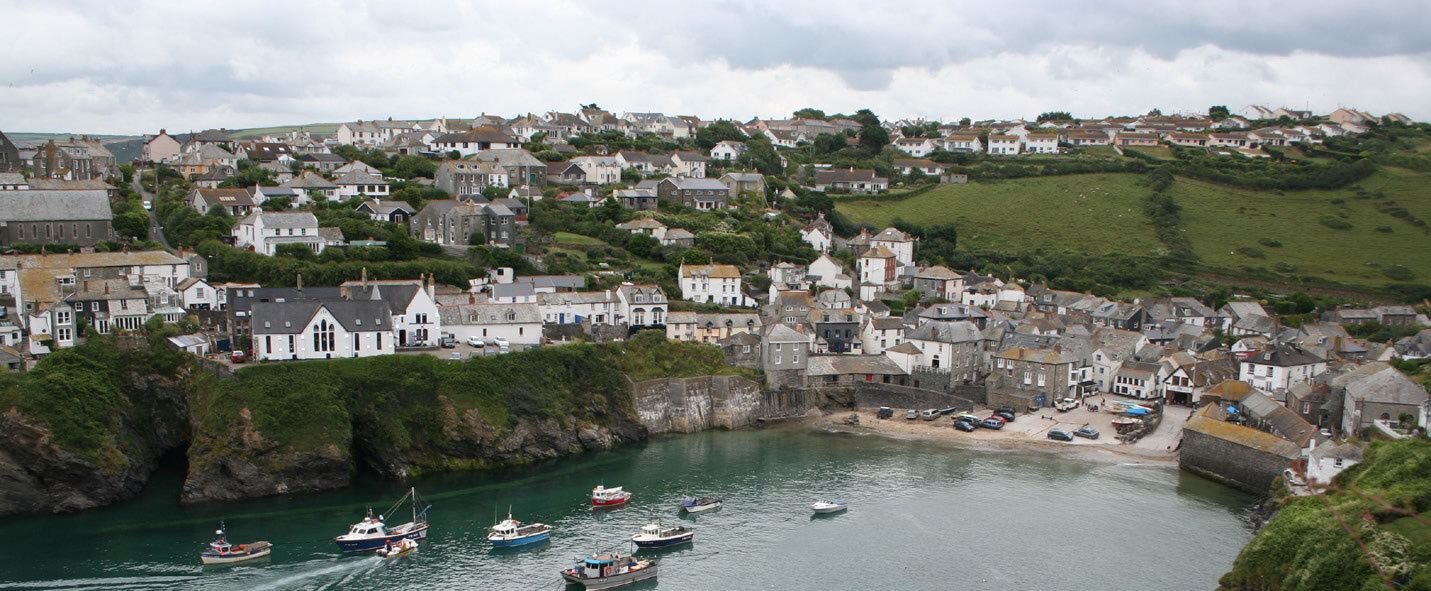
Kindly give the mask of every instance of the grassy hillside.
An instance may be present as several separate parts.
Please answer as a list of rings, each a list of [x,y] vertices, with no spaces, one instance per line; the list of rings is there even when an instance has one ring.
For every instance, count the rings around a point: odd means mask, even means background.
[[[231,130],[227,131],[234,139],[246,139],[257,138],[269,134],[284,134],[296,130],[303,130],[318,134],[330,135],[335,133],[340,123],[311,123],[313,124],[267,127]]]
[[[1154,254],[1161,246],[1143,212],[1142,199],[1150,193],[1141,176],[1127,173],[1057,176],[943,186],[901,201],[863,200],[842,202],[836,207],[853,221],[886,226],[898,218],[926,225],[952,223],[958,225],[960,247],[977,250],[1003,250],[1066,249],[1092,253]]]
[[[1414,226],[1407,218],[1431,219],[1431,174],[1384,166],[1381,171],[1358,184],[1343,189],[1288,192],[1247,190],[1179,177],[1170,191],[1182,209],[1182,226],[1202,264],[1215,269],[1264,268],[1269,275],[1313,277],[1367,287],[1431,280],[1431,243],[1425,226]],[[1143,211],[1143,199],[1150,193],[1142,175],[1115,173],[1030,178],[944,186],[902,201],[874,199],[841,202],[837,208],[853,221],[884,226],[899,218],[926,225],[953,223],[958,227],[960,249],[1018,251],[1039,249],[1139,255],[1160,254],[1162,247]],[[1391,264],[1409,268],[1413,278],[1397,280],[1384,272]],[[1333,229],[1322,221],[1338,226],[1349,224],[1347,229]]]
[[[1361,463],[1346,470],[1334,480],[1339,489],[1317,497],[1301,497],[1291,501],[1242,549],[1231,571],[1220,578],[1220,590],[1280,589],[1291,590],[1346,589],[1386,589],[1388,579],[1398,588],[1431,590],[1431,527],[1424,521],[1431,502],[1431,444],[1422,439],[1374,443]],[[1421,519],[1407,515],[1411,511],[1420,512]],[[1375,557],[1376,568],[1367,557]]]

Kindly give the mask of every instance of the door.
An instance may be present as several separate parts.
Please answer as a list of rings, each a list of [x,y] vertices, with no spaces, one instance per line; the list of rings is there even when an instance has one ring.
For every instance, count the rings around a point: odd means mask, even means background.
[[[1041,408],[1047,406],[1047,394],[1040,393],[1034,397],[1034,405]]]

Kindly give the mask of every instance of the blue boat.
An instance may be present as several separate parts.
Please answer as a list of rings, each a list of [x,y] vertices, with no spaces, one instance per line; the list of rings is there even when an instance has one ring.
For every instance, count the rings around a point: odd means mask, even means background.
[[[551,526],[540,523],[525,524],[513,519],[509,509],[509,515],[507,519],[492,527],[487,539],[495,547],[502,548],[522,546],[539,542],[549,539],[552,531]]]
[[[718,509],[722,506],[723,502],[721,498],[713,497],[705,497],[699,498],[691,496],[686,496],[679,504],[681,510],[690,513],[696,513]]]
[[[663,548],[692,542],[694,534],[693,528],[682,526],[677,526],[669,528],[664,528],[658,523],[645,525],[638,534],[632,536],[632,540],[639,548]]]
[[[387,512],[391,513],[405,502],[411,500],[413,513],[412,521],[390,528],[384,523],[385,517],[381,514],[374,520],[369,509],[366,518],[350,527],[350,531],[333,539],[342,552],[370,552],[385,548],[390,543],[396,543],[406,539],[417,540],[425,540],[429,526],[424,514],[432,507],[428,506],[418,512],[418,498],[414,487]]]

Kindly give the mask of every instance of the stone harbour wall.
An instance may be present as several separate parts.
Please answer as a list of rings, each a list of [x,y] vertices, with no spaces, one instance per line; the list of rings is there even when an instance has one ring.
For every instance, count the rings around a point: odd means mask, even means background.
[[[688,378],[662,378],[633,383],[633,399],[640,422],[652,433],[689,433],[715,428],[736,429],[754,424],[760,419],[786,417],[801,414],[814,407],[813,397],[797,391],[777,392],[763,392],[759,383],[740,376],[703,376]]]

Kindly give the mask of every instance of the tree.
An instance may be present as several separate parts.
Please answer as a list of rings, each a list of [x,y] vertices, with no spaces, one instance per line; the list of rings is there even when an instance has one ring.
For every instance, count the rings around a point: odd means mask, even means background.
[[[288,196],[270,197],[261,206],[270,211],[281,211],[293,208],[292,207],[293,198]]]
[[[114,216],[112,225],[115,231],[121,235],[131,237],[137,240],[143,240],[148,237],[149,221],[147,214],[140,212],[132,212]]]
[[[660,248],[660,244],[658,240],[651,236],[637,233],[631,236],[627,244],[626,249],[633,255],[644,258],[650,257],[652,253]]]
[[[783,171],[779,156],[770,140],[763,136],[758,136],[746,141],[748,151],[740,156],[740,162],[744,165],[759,170],[762,174],[771,175],[780,175]]]
[[[1216,105],[1209,108],[1208,114],[1211,119],[1215,121],[1221,121],[1227,119],[1231,114],[1227,106],[1223,105]]]
[[[709,150],[722,141],[742,141],[747,138],[732,122],[723,120],[714,122],[707,126],[696,130],[695,144],[703,149]]]
[[[962,126],[970,126],[972,122],[969,117],[965,117],[960,119],[959,124]]]
[[[258,185],[265,186],[277,186],[272,170],[260,167],[258,162],[250,159],[239,160],[237,173],[229,177],[219,184],[219,188],[244,188]]]
[[[1163,114],[1159,108],[1152,108],[1147,114],[1147,116],[1154,117],[1161,117]]]
[[[890,143],[889,133],[881,126],[877,124],[872,125],[866,124],[860,129],[859,140],[860,145],[868,150],[872,154],[878,154],[884,147]]]
[[[1036,118],[1036,122],[1040,123],[1047,122],[1070,122],[1074,120],[1073,116],[1068,112],[1057,111],[1055,112],[1046,112],[1042,113]]]
[[[480,232],[472,232],[469,237],[469,245],[479,246],[486,244],[486,238],[484,234]]]
[[[867,109],[861,109],[851,118],[855,121],[859,123],[863,126],[879,126],[881,123],[879,117],[872,112],[871,110],[866,108]]]
[[[826,113],[823,110],[807,107],[793,112],[793,117],[797,119],[816,119],[823,120],[827,119]]]
[[[621,182],[629,184],[635,184],[640,182],[642,178],[640,170],[634,167],[627,167],[621,171]]]
[[[391,168],[387,172],[388,176],[409,179],[418,177],[433,178],[438,165],[429,158],[413,155],[405,155],[398,158]]]
[[[813,145],[814,150],[819,154],[830,154],[846,148],[845,136],[842,134],[835,134],[823,133],[816,136]]]

